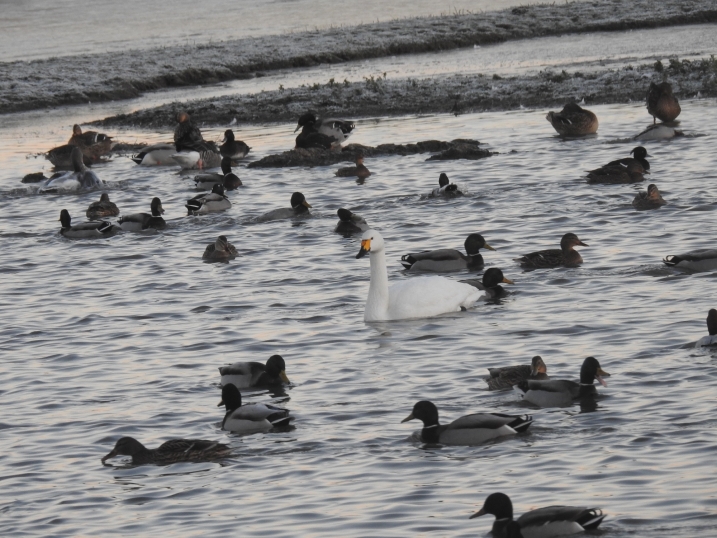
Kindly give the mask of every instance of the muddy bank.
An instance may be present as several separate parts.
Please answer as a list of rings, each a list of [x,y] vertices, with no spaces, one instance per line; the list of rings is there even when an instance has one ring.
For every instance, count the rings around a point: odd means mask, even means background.
[[[325,166],[342,162],[354,162],[359,155],[367,158],[379,156],[398,155],[402,156],[423,153],[435,153],[426,160],[443,160],[466,159],[474,160],[491,156],[493,152],[480,148],[480,142],[469,139],[457,139],[449,142],[431,140],[408,144],[383,144],[375,147],[358,144],[349,144],[336,151],[315,148],[309,149],[298,148],[278,154],[270,155],[259,160],[248,164],[248,168],[271,168],[300,166],[304,167],[319,166]]]
[[[647,0],[598,0],[590,2],[523,6],[501,11],[403,20],[310,32],[237,40],[194,46],[175,46],[156,49],[54,58],[29,62],[0,63],[0,113],[49,107],[66,104],[76,104],[133,98],[147,91],[170,87],[189,86],[257,76],[268,70],[303,67],[402,54],[439,51],[534,37],[596,31],[614,31],[684,24],[717,22],[717,7],[714,0],[668,0],[658,3]]]
[[[116,116],[97,122],[103,127],[120,126],[173,128],[178,110],[188,110],[195,121],[205,125],[227,125],[231,123],[288,122],[294,124],[300,114],[311,108],[326,116],[340,116],[351,118],[428,113],[465,113],[492,110],[508,110],[523,107],[560,107],[567,102],[584,100],[587,105],[643,101],[651,81],[669,80],[678,99],[717,96],[717,59],[713,58],[693,62],[674,59],[665,64],[657,63],[591,73],[543,71],[537,75],[502,78],[498,76],[455,76],[426,79],[385,80],[372,78],[359,83],[330,83],[256,94],[231,96],[180,104],[174,103],[125,115]]]

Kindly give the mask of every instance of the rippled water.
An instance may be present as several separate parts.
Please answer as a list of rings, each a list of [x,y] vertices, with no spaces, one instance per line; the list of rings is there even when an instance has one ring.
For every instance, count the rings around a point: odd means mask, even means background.
[[[60,209],[67,208],[78,221],[98,192],[40,197],[18,179],[48,164],[28,155],[66,140],[74,109],[47,131],[41,115],[17,116],[1,129],[0,207],[2,316],[1,536],[42,535],[313,536],[477,536],[490,530],[489,519],[467,520],[490,492],[502,491],[512,496],[517,514],[538,506],[563,503],[600,506],[610,515],[602,527],[605,536],[715,536],[715,356],[688,346],[703,335],[717,274],[684,274],[662,266],[662,256],[712,245],[717,229],[717,158],[714,152],[715,99],[683,101],[682,128],[691,136],[649,145],[654,181],[669,204],[657,211],[636,212],[629,204],[640,186],[587,186],[582,171],[627,154],[635,143],[619,141],[651,122],[642,105],[593,106],[602,124],[597,138],[567,141],[557,138],[540,110],[454,116],[430,116],[359,121],[353,141],[369,144],[463,137],[478,138],[500,154],[480,161],[424,162],[425,156],[375,158],[365,163],[375,173],[363,184],[333,176],[336,167],[272,170],[238,169],[245,186],[229,195],[234,207],[222,214],[187,218],[182,204],[193,195],[193,182],[174,168],[140,168],[123,156],[95,168],[123,214],[148,210],[152,196],[161,197],[170,223],[164,233],[123,234],[102,241],[69,241],[58,235]],[[467,234],[480,231],[498,251],[486,253],[487,266],[500,266],[516,283],[509,299],[432,319],[366,325],[362,318],[369,277],[369,259],[355,259],[359,240],[334,234],[336,208],[345,206],[364,216],[386,239],[390,281],[407,278],[398,261],[401,254],[421,248],[461,247]],[[221,431],[217,366],[239,360],[264,360],[274,353],[283,354],[293,385],[282,394],[253,393],[245,399],[284,405],[297,416],[293,431],[242,436]],[[487,367],[524,363],[540,353],[553,376],[576,378],[584,356],[595,355],[611,376],[596,412],[581,413],[579,407],[530,411],[511,393],[488,393],[482,379]],[[435,401],[444,422],[478,410],[535,414],[528,434],[478,447],[424,447],[409,440],[419,423],[399,424],[419,398]],[[118,458],[107,468],[99,460],[122,435],[134,436],[151,448],[172,437],[199,437],[231,443],[235,456],[222,462],[131,467]],[[585,240],[582,268],[522,272],[512,258],[533,250],[554,247],[567,230]],[[293,145],[293,124],[243,128],[254,159]],[[314,206],[310,219],[255,223],[256,215],[286,205],[296,189]],[[230,264],[203,264],[202,250],[220,234],[226,234],[242,255]],[[450,200],[426,198],[442,170],[468,190],[467,197]],[[128,141],[167,139],[158,133],[128,131],[111,134]],[[217,139],[223,128],[204,132]]]

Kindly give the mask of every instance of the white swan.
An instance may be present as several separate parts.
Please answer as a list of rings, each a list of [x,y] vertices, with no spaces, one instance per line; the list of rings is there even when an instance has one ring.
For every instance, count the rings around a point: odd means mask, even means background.
[[[384,240],[376,230],[368,230],[362,236],[361,249],[355,258],[360,258],[370,251],[370,267],[371,271],[370,282],[364,317],[365,321],[381,321],[430,317],[449,312],[454,312],[471,306],[481,297],[482,292],[473,286],[438,276],[430,276],[410,279],[393,284],[389,289],[384,249]]]

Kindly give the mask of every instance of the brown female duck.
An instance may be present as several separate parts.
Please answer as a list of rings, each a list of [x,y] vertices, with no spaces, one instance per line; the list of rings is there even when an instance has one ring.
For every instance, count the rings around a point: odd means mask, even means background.
[[[547,372],[547,367],[540,356],[534,356],[531,361],[531,365],[521,365],[496,368],[488,368],[490,376],[484,378],[488,386],[489,390],[504,390],[509,389],[521,382],[528,379],[537,380],[544,380],[549,379]]]
[[[595,114],[588,110],[582,108],[577,104],[568,102],[560,112],[548,112],[546,118],[561,136],[582,136],[596,133],[598,129],[598,120]]]
[[[666,204],[666,202],[662,197],[656,185],[650,184],[647,189],[647,191],[640,191],[635,197],[632,202],[632,204],[636,209],[641,210],[657,209],[661,206]]]
[[[86,212],[86,216],[91,220],[95,220],[101,218],[115,216],[119,215],[120,211],[114,203],[110,201],[108,193],[102,193],[99,201],[91,203]]]
[[[362,179],[369,177],[372,174],[364,164],[364,159],[363,155],[358,155],[355,160],[356,166],[352,167],[344,167],[339,169],[336,173],[336,177],[358,177]]]
[[[222,235],[218,237],[216,241],[207,246],[203,255],[203,260],[216,261],[227,261],[234,258],[239,254],[233,244],[229,243],[226,237]]]
[[[648,113],[653,116],[653,125],[658,117],[662,122],[670,122],[675,120],[681,112],[681,108],[677,99],[673,94],[671,86],[668,82],[663,82],[659,84],[652,82],[648,90],[646,98],[646,102]]]
[[[123,437],[118,440],[113,450],[101,459],[103,464],[109,459],[119,455],[132,456],[132,464],[159,463],[157,464],[215,459],[230,456],[231,449],[228,445],[206,440],[188,439],[175,439],[167,441],[155,449],[148,449],[133,437]]]
[[[98,161],[100,158],[110,152],[113,144],[111,138],[105,134],[92,131],[83,132],[79,124],[73,125],[73,134],[69,140],[68,145],[79,147],[85,156],[94,162]]]
[[[551,268],[563,266],[570,267],[577,266],[583,262],[581,255],[573,248],[578,245],[589,246],[584,243],[573,233],[566,233],[562,238],[560,243],[561,249],[551,249],[539,251],[527,254],[515,260],[520,262],[521,266],[525,268]]]

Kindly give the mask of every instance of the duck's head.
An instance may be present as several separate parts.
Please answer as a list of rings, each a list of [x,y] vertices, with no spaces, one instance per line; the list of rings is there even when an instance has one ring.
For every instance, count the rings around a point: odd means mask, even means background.
[[[355,164],[358,166],[359,166],[363,165],[364,161],[364,155],[362,154],[360,154],[356,156],[355,160]]]
[[[117,441],[113,450],[101,459],[102,463],[111,458],[120,455],[134,456],[146,450],[146,448],[137,440],[131,437],[123,437]]]
[[[61,211],[59,220],[61,223],[62,228],[70,228],[71,226],[71,217],[67,209],[62,209]]]
[[[607,383],[602,377],[610,377],[609,373],[603,371],[598,360],[593,357],[587,357],[582,364],[580,376],[580,383],[584,385],[592,385],[594,380],[596,380],[605,387],[607,387]]]
[[[164,210],[162,206],[160,198],[156,197],[154,197],[151,202],[151,212],[153,216],[160,216],[164,214]]]
[[[186,111],[182,111],[178,113],[177,117],[177,121],[180,123],[184,123],[189,121],[189,115]]]
[[[226,175],[232,173],[231,162],[231,158],[227,156],[222,158],[221,165],[221,169],[223,174]]]
[[[217,408],[223,405],[226,407],[227,412],[232,411],[241,407],[242,400],[241,395],[238,389],[234,384],[229,383],[222,386],[222,400],[217,404]]]
[[[307,125],[310,125],[317,122],[318,118],[314,111],[310,110],[300,116],[298,120],[297,126],[294,132],[298,131],[301,128]]]
[[[107,194],[106,192],[101,194],[99,202],[109,202],[110,200],[108,193]]]
[[[337,214],[339,218],[342,222],[351,222],[352,220],[353,213],[349,210],[344,208],[340,208],[339,210],[338,208]]]
[[[490,268],[485,271],[483,275],[482,280],[483,285],[487,288],[496,288],[499,284],[503,283],[510,284],[514,284],[514,281],[504,277],[502,270],[498,268]]]
[[[279,377],[285,383],[289,384],[290,382],[285,372],[285,362],[283,358],[279,355],[273,355],[266,361],[266,371],[270,376],[275,377]]]
[[[73,147],[71,154],[71,159],[73,167],[74,172],[82,172],[86,170],[83,160],[83,155],[81,150],[77,147]]]
[[[660,193],[658,189],[655,184],[650,184],[647,188],[647,198],[651,200],[659,200],[661,197]]]
[[[218,251],[224,251],[228,250],[228,241],[226,237],[227,236],[222,235],[220,236],[219,236],[215,242],[215,250]]]
[[[717,309],[710,309],[708,313],[707,319],[707,323],[708,331],[710,335],[717,335]]]
[[[78,136],[82,135],[82,131],[81,127],[77,124],[73,125],[73,136]]]
[[[217,194],[221,196],[224,196],[225,192],[225,190],[222,184],[215,184],[213,187],[211,192],[214,194]]]
[[[419,401],[414,406],[411,414],[401,421],[403,423],[414,419],[418,419],[422,421],[425,427],[438,425],[438,412],[436,407],[431,401]]]
[[[443,173],[441,173],[439,177],[439,187],[443,187],[448,185],[450,183],[447,174]]]
[[[564,252],[571,250],[576,246],[589,246],[581,241],[578,236],[573,233],[566,233],[562,238],[560,243],[561,249]]]
[[[478,234],[470,234],[465,241],[464,245],[466,252],[469,256],[478,254],[481,248],[485,248],[489,250],[495,251],[495,249],[488,244],[486,242],[482,235]]]
[[[576,103],[569,103],[564,106],[564,107],[562,111],[562,114],[579,114],[583,112],[583,109]]]
[[[513,519],[513,507],[510,498],[504,494],[499,492],[491,494],[487,497],[482,508],[477,512],[471,515],[469,519],[480,517],[487,514],[494,515],[496,519]]]
[[[646,148],[642,146],[638,146],[631,150],[631,152],[629,153],[633,155],[635,159],[640,160],[644,159],[647,157],[651,157],[647,152]]]
[[[357,259],[363,257],[368,253],[372,251],[378,252],[384,250],[384,241],[380,233],[374,230],[368,230],[362,235],[361,242],[361,247],[359,252],[356,256]]]
[[[232,129],[227,129],[224,134],[224,138],[221,143],[232,142],[235,140],[235,136]]]
[[[544,362],[541,356],[533,356],[531,363],[531,376],[535,377],[540,374],[547,374],[547,367]]]
[[[291,197],[290,204],[293,209],[298,209],[303,207],[306,208],[310,208],[312,207],[306,200],[304,195],[300,192],[294,192]]]

